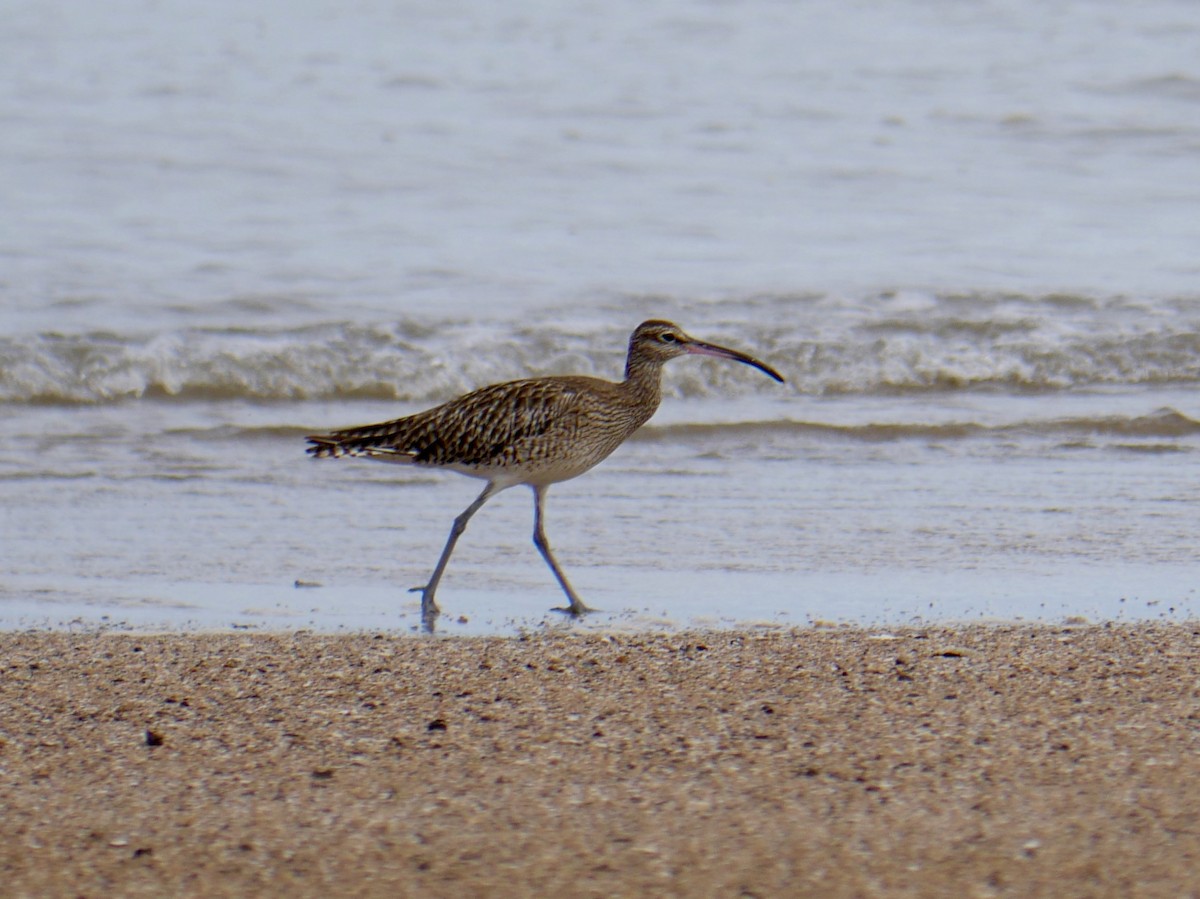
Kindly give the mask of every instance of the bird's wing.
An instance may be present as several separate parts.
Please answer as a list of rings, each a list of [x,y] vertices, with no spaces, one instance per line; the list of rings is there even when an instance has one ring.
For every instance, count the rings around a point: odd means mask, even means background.
[[[527,459],[539,447],[555,440],[555,433],[567,437],[575,428],[580,414],[579,391],[565,379],[540,378],[506,383],[481,389],[414,417],[413,427],[406,440],[406,449],[414,454],[413,461],[420,464],[481,466],[519,462]]]
[[[362,455],[435,466],[508,464],[530,458],[531,453],[539,452],[556,439],[568,440],[586,414],[582,378],[539,378],[504,383],[482,388],[429,410],[399,419],[309,437],[311,454],[318,456]]]

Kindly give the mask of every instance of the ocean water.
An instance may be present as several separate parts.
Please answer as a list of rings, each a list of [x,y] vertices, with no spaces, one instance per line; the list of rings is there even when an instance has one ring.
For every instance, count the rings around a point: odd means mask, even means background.
[[[0,44],[0,627],[417,629],[416,585],[425,581],[453,520],[481,487],[455,474],[304,456],[304,434],[400,416],[494,381],[556,372],[619,377],[628,333],[643,318],[671,318],[695,335],[755,353],[785,374],[782,386],[741,365],[693,358],[671,362],[659,415],[600,468],[550,490],[546,527],[582,598],[604,611],[576,624],[546,612],[562,598],[532,544],[529,491],[503,492],[472,521],[442,582],[440,633],[507,633],[539,627],[765,626],[1010,619],[1059,621],[1196,618],[1200,576],[1200,19],[1190,3],[836,2],[487,3],[214,3],[49,1],[6,7]]]

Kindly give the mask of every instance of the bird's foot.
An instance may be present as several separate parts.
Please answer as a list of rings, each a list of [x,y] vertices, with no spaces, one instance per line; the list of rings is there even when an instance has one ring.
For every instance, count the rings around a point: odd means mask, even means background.
[[[421,594],[421,608],[423,616],[435,616],[440,613],[440,609],[435,601],[433,593],[427,585],[410,588],[408,592]]]
[[[568,606],[562,607],[553,607],[551,611],[561,612],[575,618],[581,617],[585,614],[599,611],[588,606],[576,598]]]

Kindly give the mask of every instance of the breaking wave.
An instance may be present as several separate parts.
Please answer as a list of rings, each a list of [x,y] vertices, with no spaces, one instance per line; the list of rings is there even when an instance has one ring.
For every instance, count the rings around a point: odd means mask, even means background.
[[[146,334],[99,332],[0,338],[0,403],[99,404],[146,398],[162,400],[240,399],[258,401],[361,399],[435,402],[484,384],[541,374],[588,374],[609,378],[620,377],[628,326],[484,325],[459,321],[366,323],[333,322],[283,329],[193,328]],[[823,300],[781,298],[773,303],[740,306],[749,318],[729,319],[730,303],[685,319],[696,335],[748,350],[781,370],[793,392],[809,395],[867,395],[974,390],[1037,392],[1106,385],[1184,385],[1200,383],[1200,314],[1148,316],[1126,308],[1110,309],[1064,299],[1016,304],[947,298],[909,309],[886,304],[837,306]],[[712,360],[696,360],[667,367],[666,392],[695,397],[780,389],[749,369]]]

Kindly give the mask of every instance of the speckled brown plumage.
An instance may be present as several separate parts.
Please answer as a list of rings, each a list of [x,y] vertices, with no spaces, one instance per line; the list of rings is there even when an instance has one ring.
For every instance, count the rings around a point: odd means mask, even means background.
[[[565,376],[520,380],[482,388],[434,408],[396,420],[337,431],[325,437],[314,437],[310,452],[317,457],[366,456],[418,465],[448,468],[473,475],[527,483],[547,477],[546,484],[580,474],[602,461],[653,414],[658,405],[658,394],[646,398],[620,384],[593,378]]]
[[[752,365],[780,382],[783,377],[760,361],[739,352],[691,338],[671,322],[652,320],[639,325],[630,338],[624,381],[612,382],[583,376],[558,376],[519,380],[485,387],[428,410],[390,421],[311,436],[308,452],[315,457],[363,456],[388,461],[448,469],[487,480],[483,493],[458,517],[429,583],[422,587],[422,609],[429,628],[438,609],[433,597],[452,550],[472,515],[496,492],[521,483],[532,487],[535,497],[534,542],[571,602],[565,610],[575,615],[588,611],[563,574],[550,549],[542,524],[544,494],[550,484],[576,477],[602,461],[654,414],[661,400],[661,368],[668,360],[686,354],[711,355]]]

